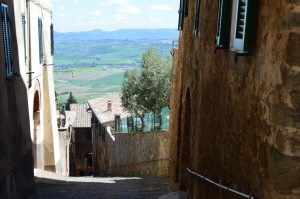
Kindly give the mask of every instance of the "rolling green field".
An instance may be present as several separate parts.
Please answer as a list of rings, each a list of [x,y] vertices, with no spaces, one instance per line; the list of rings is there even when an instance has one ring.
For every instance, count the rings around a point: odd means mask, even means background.
[[[83,103],[90,99],[98,97],[107,93],[116,92],[120,92],[123,79],[123,74],[127,68],[119,69],[121,68],[108,68],[106,69],[95,67],[91,68],[75,68],[72,73],[72,70],[69,72],[65,70],[54,70],[55,84],[55,89],[58,94],[58,99],[59,103],[65,103],[69,95],[70,90],[78,102],[79,103]]]
[[[172,40],[101,40],[97,41],[93,40],[74,40],[72,41],[58,41],[55,43],[54,68],[54,76],[55,88],[59,103],[65,103],[69,95],[69,92],[72,92],[78,103],[83,103],[90,99],[98,97],[107,93],[116,92],[121,92],[121,87],[123,80],[123,75],[126,70],[134,68],[139,68],[142,54],[150,47],[155,47],[160,49],[163,55],[169,56],[172,45]]]

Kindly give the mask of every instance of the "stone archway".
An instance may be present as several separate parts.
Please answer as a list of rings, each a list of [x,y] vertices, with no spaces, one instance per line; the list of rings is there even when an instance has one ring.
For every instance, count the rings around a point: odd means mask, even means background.
[[[179,166],[179,188],[182,190],[187,190],[188,186],[189,175],[186,169],[190,164],[190,141],[191,121],[191,103],[190,94],[190,90],[188,87],[185,98],[185,102],[183,106],[182,126],[180,140],[180,145]]]
[[[39,83],[36,83],[33,102],[33,124],[32,143],[32,148],[34,164],[34,168],[43,168],[43,149],[41,124],[41,117],[40,110],[41,108],[40,91]]]

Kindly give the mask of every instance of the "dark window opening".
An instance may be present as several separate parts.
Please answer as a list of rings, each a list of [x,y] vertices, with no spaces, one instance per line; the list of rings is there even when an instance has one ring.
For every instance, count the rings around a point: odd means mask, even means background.
[[[193,32],[194,36],[198,37],[199,27],[200,19],[199,21],[200,15],[200,8],[201,0],[197,0],[196,2],[195,13],[194,25]]]

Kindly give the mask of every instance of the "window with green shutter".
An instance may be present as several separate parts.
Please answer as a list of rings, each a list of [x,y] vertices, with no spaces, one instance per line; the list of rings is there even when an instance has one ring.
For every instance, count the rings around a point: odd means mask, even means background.
[[[216,45],[222,48],[228,48],[229,46],[230,40],[229,36],[230,28],[230,10],[229,0],[219,0],[218,15],[217,25],[216,34],[216,39],[215,41]]]
[[[256,6],[256,0],[237,0],[237,6],[235,10],[235,17],[233,45],[233,49],[237,51],[239,52],[237,53],[244,53],[248,54],[251,53],[253,46],[255,34]]]
[[[43,61],[43,28],[42,19],[40,18],[38,18],[38,35],[39,39],[38,37],[39,41],[39,53],[40,63],[44,62]]]
[[[198,36],[200,19],[199,21],[200,14],[201,0],[196,0],[195,14],[194,23],[193,32],[194,36]]]
[[[26,55],[27,51],[26,46],[26,20],[25,13],[22,13],[22,25],[23,33],[24,47],[24,51],[25,61],[26,63],[27,56]]]
[[[184,0],[184,16],[187,17],[188,16],[188,12],[189,0]]]
[[[11,47],[11,43],[10,30],[8,16],[8,6],[5,4],[1,4],[1,9],[2,27],[3,35],[4,51],[5,57],[6,73],[6,77],[12,77],[13,75],[12,56]]]
[[[51,24],[50,28],[51,42],[51,55],[55,54],[54,53],[54,31],[53,24]]]
[[[180,0],[180,4],[178,13],[179,13],[178,28],[178,30],[182,30],[183,28],[184,14],[184,1],[186,0]]]

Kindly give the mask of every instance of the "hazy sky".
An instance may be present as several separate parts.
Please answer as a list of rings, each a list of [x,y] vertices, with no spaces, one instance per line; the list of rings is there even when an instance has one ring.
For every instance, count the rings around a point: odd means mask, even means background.
[[[73,32],[91,30],[97,29],[108,30],[108,31],[129,28],[177,28],[178,16],[179,0],[53,0],[53,20],[55,31],[62,32]]]

